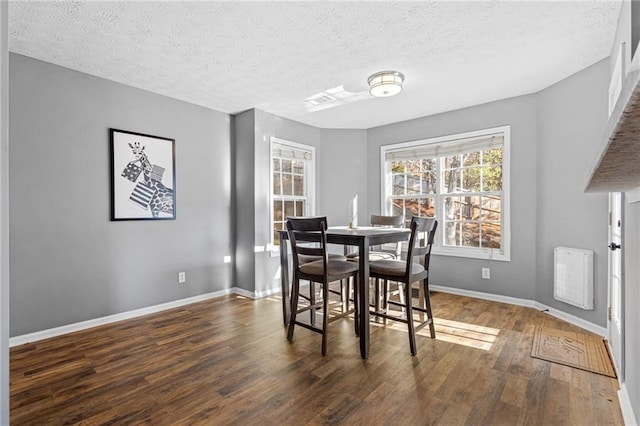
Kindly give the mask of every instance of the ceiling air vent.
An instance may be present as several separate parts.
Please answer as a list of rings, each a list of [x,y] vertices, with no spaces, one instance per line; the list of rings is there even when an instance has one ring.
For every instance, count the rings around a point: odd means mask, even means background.
[[[334,101],[336,98],[327,94],[328,93],[322,92],[320,93],[315,95],[311,97],[306,99],[305,102],[306,103],[310,105],[315,106],[321,105],[328,102]]]

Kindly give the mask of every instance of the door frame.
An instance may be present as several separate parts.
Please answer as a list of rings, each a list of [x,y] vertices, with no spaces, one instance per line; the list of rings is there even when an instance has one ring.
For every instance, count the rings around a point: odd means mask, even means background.
[[[618,379],[620,383],[624,383],[625,359],[625,348],[624,335],[625,325],[624,320],[625,316],[624,307],[624,290],[625,286],[624,279],[625,276],[624,271],[624,217],[625,193],[609,193],[608,198],[608,240],[609,244],[616,243],[621,246],[615,251],[609,247],[607,256],[608,260],[607,289],[608,300],[607,301],[607,339],[608,347],[610,352],[618,374]],[[618,299],[619,297],[619,319],[620,321],[619,330],[613,317],[613,298],[614,290],[612,277],[615,259],[619,261],[619,277],[620,285]],[[613,209],[615,202],[619,211],[619,219],[614,217],[614,209]],[[614,342],[615,340],[619,341],[619,347]],[[620,219],[620,224],[613,223]],[[616,234],[616,228],[619,228]]]

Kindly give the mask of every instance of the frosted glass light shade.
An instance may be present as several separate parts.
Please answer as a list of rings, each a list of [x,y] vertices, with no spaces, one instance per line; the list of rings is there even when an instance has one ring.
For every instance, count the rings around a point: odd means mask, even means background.
[[[402,73],[395,71],[382,71],[384,72],[379,72],[372,75],[368,78],[368,83],[370,87],[369,91],[372,96],[379,97],[388,97],[396,95],[402,91],[402,85],[404,80],[404,76]]]

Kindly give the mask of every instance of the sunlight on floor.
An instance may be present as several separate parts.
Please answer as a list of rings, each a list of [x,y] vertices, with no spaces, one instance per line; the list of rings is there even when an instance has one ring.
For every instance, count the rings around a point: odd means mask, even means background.
[[[436,340],[442,341],[488,351],[496,340],[501,330],[494,328],[478,325],[439,318],[435,318]],[[372,316],[370,325],[373,327],[383,327],[397,331],[407,332],[407,328],[406,324],[392,321],[388,321],[386,327],[381,321],[376,323]],[[339,312],[341,307],[339,300],[330,300],[330,309],[334,314]],[[427,326],[416,333],[421,336],[429,337],[429,327]],[[273,295],[266,299],[273,301],[281,302],[282,298],[278,295]],[[416,313],[414,319],[416,325],[423,321]],[[306,303],[301,300],[301,305]]]
[[[435,318],[436,340],[445,341],[451,343],[488,351],[496,340],[501,330],[493,328],[439,318]],[[386,328],[399,331],[407,332],[407,326],[403,323],[388,321]],[[420,331],[416,335],[430,337],[428,325]],[[376,326],[385,327],[382,323],[371,322],[371,326]],[[417,325],[420,320],[416,314],[415,321]]]
[[[470,347],[486,350],[490,350],[492,345],[496,340],[501,330],[493,328],[466,323],[459,322],[443,319],[435,318],[436,339]],[[423,331],[429,331],[424,329],[418,334],[423,334]]]

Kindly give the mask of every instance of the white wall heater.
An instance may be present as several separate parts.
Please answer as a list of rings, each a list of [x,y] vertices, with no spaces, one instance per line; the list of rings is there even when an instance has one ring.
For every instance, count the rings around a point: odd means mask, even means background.
[[[589,250],[565,247],[559,246],[554,249],[554,298],[560,301],[580,307],[580,308],[589,310],[593,309],[593,251]]]

